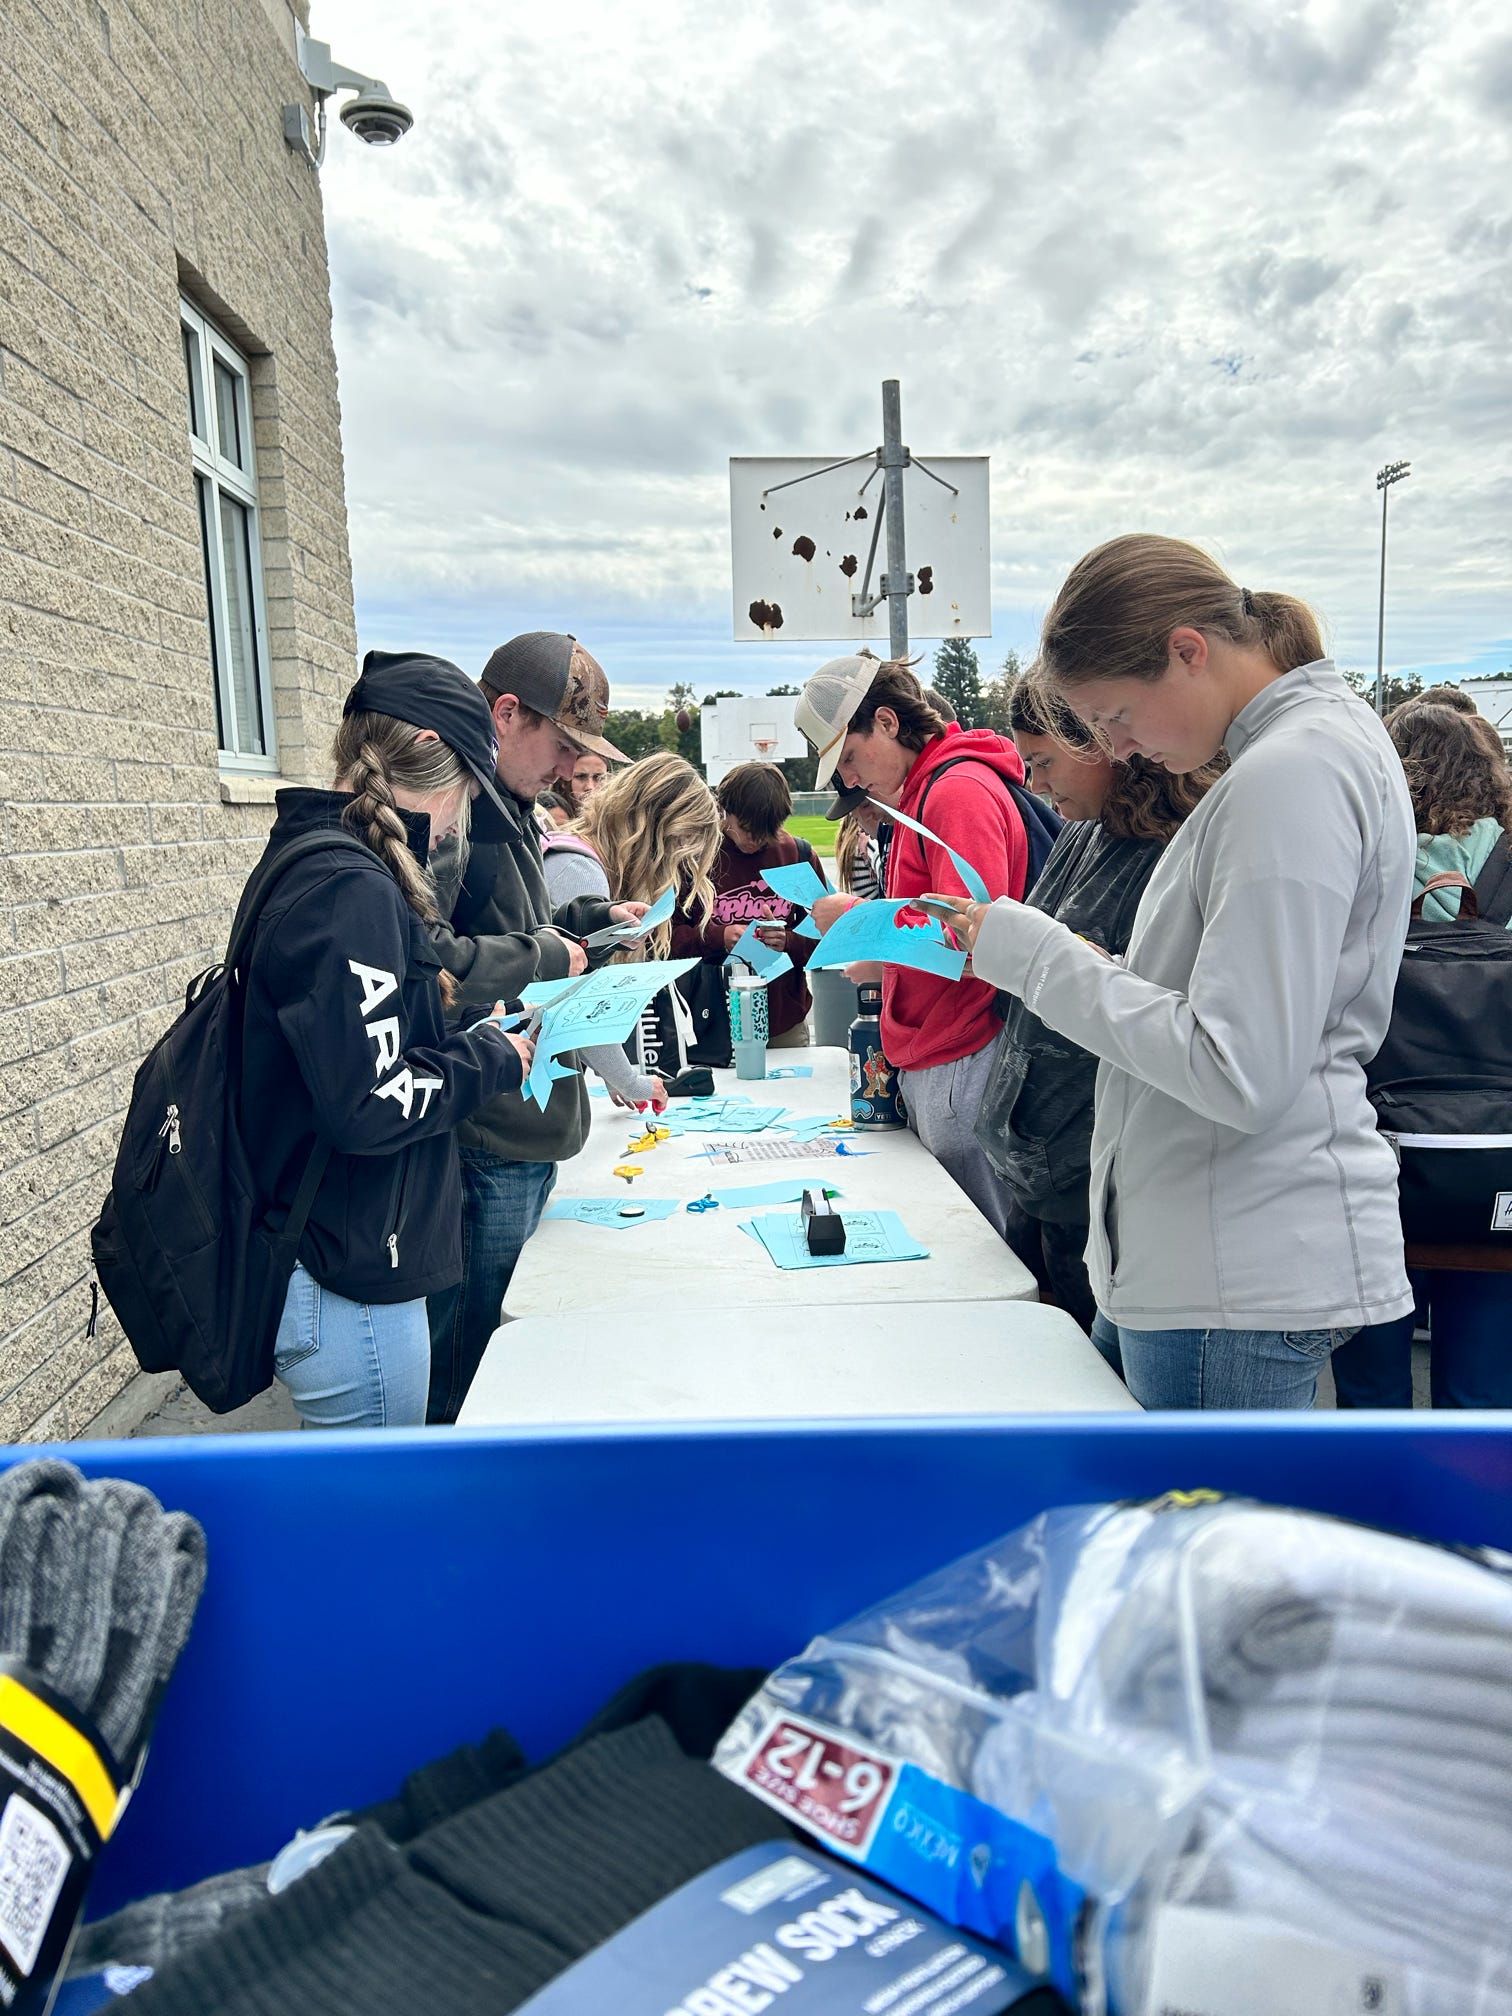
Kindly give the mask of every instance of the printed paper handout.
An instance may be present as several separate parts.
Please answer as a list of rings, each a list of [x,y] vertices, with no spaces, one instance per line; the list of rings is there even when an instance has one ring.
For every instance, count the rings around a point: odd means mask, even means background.
[[[565,1198],[552,1202],[542,1215],[546,1219],[573,1220],[607,1229],[625,1230],[634,1226],[665,1219],[676,1213],[679,1207],[678,1200],[621,1195],[613,1198]]]
[[[554,1080],[576,1074],[556,1061],[560,1053],[582,1046],[622,1043],[633,1031],[643,1008],[653,995],[699,962],[695,959],[651,961],[604,967],[565,982],[536,983],[523,991],[521,999],[526,1009],[540,1012],[533,1068],[524,1086],[524,1097],[546,1105]]]
[[[977,902],[990,903],[992,899],[983,878],[972,864],[921,823],[893,808],[889,808],[873,798],[869,801],[888,819],[907,828],[941,848],[950,859],[969,894]]]
[[[712,1141],[706,1150],[697,1151],[712,1162],[723,1163],[790,1161],[833,1158],[841,1154],[841,1137],[837,1134],[827,1133],[808,1140],[766,1135],[755,1138]],[[846,1144],[843,1152],[848,1156],[864,1155],[872,1151],[855,1149]]]
[[[844,1253],[816,1256],[808,1252],[801,1215],[771,1214],[741,1223],[741,1229],[758,1240],[781,1269],[795,1270],[923,1259],[929,1257],[928,1251],[909,1235],[895,1211],[847,1211],[842,1214],[847,1238]]]
[[[824,935],[817,950],[808,961],[810,971],[842,966],[861,961],[879,961],[929,972],[952,981],[960,979],[965,963],[965,953],[947,944],[941,923],[912,909],[919,922],[904,921],[899,914],[913,908],[904,901],[869,900],[857,904],[842,914]]]

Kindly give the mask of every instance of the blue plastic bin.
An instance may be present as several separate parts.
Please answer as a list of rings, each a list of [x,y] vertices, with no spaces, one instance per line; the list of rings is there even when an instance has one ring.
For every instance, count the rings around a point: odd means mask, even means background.
[[[1512,1416],[1345,1416],[1165,1416],[627,1431],[407,1433],[210,1438],[71,1445],[55,1451],[91,1473],[128,1476],[201,1519],[209,1536],[209,1582],[191,1640],[167,1698],[144,1782],[99,1871],[90,1916],[133,1896],[269,1856],[303,1823],[391,1792],[408,1770],[502,1722],[535,1754],[565,1738],[633,1671],[664,1658],[776,1663],[815,1632],[1051,1505],[1207,1485],[1461,1541],[1512,1547]],[[0,1451],[6,1463],[44,1452]]]

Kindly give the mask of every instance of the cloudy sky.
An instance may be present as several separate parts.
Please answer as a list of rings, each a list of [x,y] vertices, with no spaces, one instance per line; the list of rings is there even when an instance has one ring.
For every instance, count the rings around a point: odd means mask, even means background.
[[[1121,530],[1163,530],[1207,543],[1247,586],[1301,591],[1317,605],[1341,661],[1375,667],[1380,464],[1409,457],[1413,476],[1391,494],[1387,663],[1442,675],[1512,666],[1512,23],[1501,0],[810,0],[577,0],[485,10],[470,0],[316,0],[314,26],[339,61],[381,76],[416,113],[415,131],[394,151],[364,148],[338,127],[324,169],[361,643],[426,644],[477,670],[491,646],[522,627],[574,628],[606,663],[619,703],[658,702],[673,679],[754,691],[805,674],[827,647],[731,643],[728,457],[860,451],[880,438],[880,381],[901,378],[906,438],[917,451],[991,455],[993,638],[979,646],[985,665],[1029,646],[1061,574],[1086,547]]]

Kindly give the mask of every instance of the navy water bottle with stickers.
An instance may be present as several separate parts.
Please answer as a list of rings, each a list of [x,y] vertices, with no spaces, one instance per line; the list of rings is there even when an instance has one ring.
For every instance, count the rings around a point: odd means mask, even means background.
[[[898,1085],[898,1073],[883,1054],[880,1024],[882,993],[881,985],[872,981],[859,986],[859,1013],[850,1026],[848,1040],[852,1123],[856,1129],[879,1129],[905,1125],[905,1113]]]

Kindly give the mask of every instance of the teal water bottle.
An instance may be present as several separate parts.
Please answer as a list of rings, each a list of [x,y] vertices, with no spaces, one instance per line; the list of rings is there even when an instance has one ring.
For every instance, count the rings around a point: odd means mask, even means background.
[[[882,993],[880,983],[863,983],[859,989],[860,1012],[850,1026],[848,1039],[852,1125],[858,1129],[896,1128],[906,1123],[898,1085],[898,1074],[886,1058],[882,1046],[880,1024]]]

